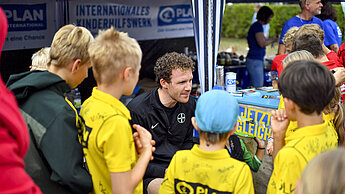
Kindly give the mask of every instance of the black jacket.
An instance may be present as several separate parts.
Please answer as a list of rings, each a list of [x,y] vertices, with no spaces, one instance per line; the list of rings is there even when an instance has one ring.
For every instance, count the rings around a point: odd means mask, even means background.
[[[83,154],[82,147],[78,139],[77,114],[65,99],[65,95],[70,89],[66,82],[58,76],[47,71],[32,71],[10,76],[7,85],[9,89],[13,91],[17,100],[23,116],[29,130],[31,143],[25,159],[25,169],[44,193],[89,193],[92,189],[92,182],[91,177],[87,171],[83,166]]]
[[[156,150],[153,154],[154,158],[149,164],[145,174],[145,178],[164,178],[165,170],[168,167],[171,160],[176,151],[183,149],[191,149],[193,145],[193,127],[191,123],[191,119],[194,115],[196,103],[194,99],[190,97],[189,101],[186,104],[178,102],[175,106],[177,106],[173,115],[172,123],[170,125],[167,115],[164,110],[161,103],[159,101],[158,92],[158,88],[155,89],[140,95],[133,99],[127,106],[131,113],[132,121],[131,119],[131,124],[139,124],[152,133],[152,139],[156,141]]]

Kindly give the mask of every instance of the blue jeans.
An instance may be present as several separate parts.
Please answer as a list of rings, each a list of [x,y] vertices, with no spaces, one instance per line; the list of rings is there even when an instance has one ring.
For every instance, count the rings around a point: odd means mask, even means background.
[[[262,87],[264,83],[264,61],[262,60],[255,59],[251,59],[247,58],[246,61],[246,66],[250,77],[251,83],[255,88],[260,87]]]

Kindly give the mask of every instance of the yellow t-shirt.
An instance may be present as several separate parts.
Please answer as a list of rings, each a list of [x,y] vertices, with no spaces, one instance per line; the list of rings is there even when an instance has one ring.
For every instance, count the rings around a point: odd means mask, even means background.
[[[129,110],[119,100],[108,94],[100,91],[95,87],[90,98],[89,98],[83,103],[80,115],[85,120],[85,128],[83,131],[83,137],[82,144],[88,168],[92,177],[94,193],[112,193],[112,189],[110,173],[116,173],[130,171],[135,165],[138,158],[132,134],[131,127],[128,120],[131,119]],[[133,193],[143,193],[143,185],[141,180]]]
[[[199,145],[195,145],[191,150],[185,150],[179,151],[174,155],[168,168],[162,184],[159,190],[159,194],[174,193],[199,193],[226,193],[243,194],[241,193],[250,194],[254,192],[252,175],[249,166],[245,163],[231,158],[227,150],[223,149],[218,151],[211,152],[200,149]]]
[[[269,194],[282,193],[293,193],[295,188],[295,182],[299,179],[301,174],[308,162],[312,160],[315,156],[327,150],[333,149],[337,147],[337,139],[335,135],[329,126],[327,122],[317,125],[309,126],[297,129],[293,134],[285,138],[285,141],[288,142],[278,153],[274,161],[274,169],[268,185],[267,192]]]
[[[322,113],[324,121],[327,122],[330,127],[330,128],[335,134],[338,140],[338,136],[333,122],[334,118],[334,113],[331,113],[326,115],[323,113]],[[289,125],[286,132],[285,137],[288,137],[298,128],[297,121],[290,121]],[[280,103],[279,101],[279,106],[278,110],[283,109],[285,109],[284,100],[283,102],[283,97],[281,94]],[[289,142],[284,142],[287,143]]]

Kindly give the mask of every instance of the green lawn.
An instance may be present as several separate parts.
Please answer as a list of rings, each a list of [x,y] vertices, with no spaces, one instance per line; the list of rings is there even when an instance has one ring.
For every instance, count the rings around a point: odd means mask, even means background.
[[[222,37],[220,42],[219,51],[219,52],[224,51],[225,51],[229,48],[233,47],[235,48],[235,52],[239,55],[243,55],[246,56],[248,51],[248,46],[247,41],[246,39],[242,39],[226,38]],[[270,45],[266,47],[266,57],[272,58],[276,55],[278,48],[278,43],[275,43],[273,49]]]

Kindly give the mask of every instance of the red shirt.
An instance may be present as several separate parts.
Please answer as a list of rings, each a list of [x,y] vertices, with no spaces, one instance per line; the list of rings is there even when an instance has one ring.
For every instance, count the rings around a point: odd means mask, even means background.
[[[331,52],[327,54],[327,58],[330,60],[333,60],[335,63],[337,67],[344,67],[336,53],[332,50],[331,51]]]
[[[281,54],[283,55],[278,55],[273,59],[271,71],[276,70],[278,73],[278,78],[283,70],[283,66],[282,62],[285,58],[288,55],[286,54]]]
[[[0,193],[23,194],[34,194],[41,193],[40,189],[35,184],[28,174],[24,171],[24,161],[23,159],[28,149],[30,143],[29,138],[28,130],[19,110],[17,103],[13,95],[5,86],[0,75]],[[0,7],[0,51],[1,51],[7,32],[7,20],[2,9]]]
[[[330,70],[338,67],[336,62],[334,60],[330,60],[322,63],[323,64]]]
[[[344,62],[345,64],[345,43],[343,43],[339,48],[337,55],[339,59],[340,64],[342,64],[345,68]]]

